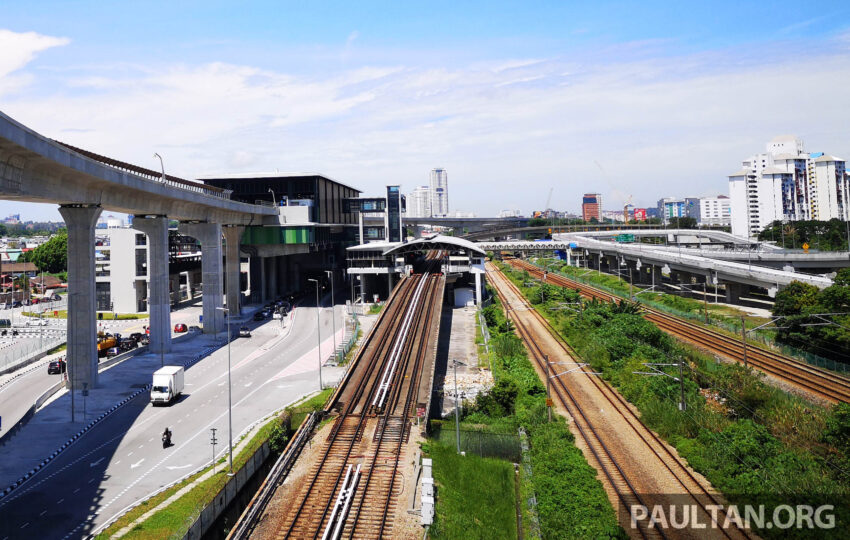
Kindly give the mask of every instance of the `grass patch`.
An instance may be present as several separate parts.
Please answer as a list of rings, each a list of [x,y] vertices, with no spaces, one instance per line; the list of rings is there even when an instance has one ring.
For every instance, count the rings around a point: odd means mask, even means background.
[[[196,486],[189,492],[132,529],[124,538],[131,540],[164,539],[170,538],[177,532],[185,532],[200,512],[224,486],[227,482],[226,467],[216,464],[217,473]],[[334,389],[327,389],[286,408],[290,419],[290,432],[287,433],[279,416],[271,419],[258,430],[247,445],[234,458],[234,470],[239,470],[264,442],[269,441],[274,456],[282,452],[288,439],[301,424],[309,412],[321,410]],[[127,513],[95,538],[105,540],[149,511],[210,470],[208,467],[176,485],[149,499]],[[226,458],[219,459],[218,463],[226,462]]]
[[[517,539],[516,522],[516,502],[514,484],[514,466],[507,461],[473,455],[461,456],[451,447],[434,442],[423,445],[423,454],[433,459],[433,471],[437,492],[435,514],[435,522],[428,533],[433,539]]]
[[[376,303],[371,305],[367,313],[371,315],[375,315],[380,313],[384,305]]]
[[[97,320],[125,320],[148,319],[148,313],[122,313],[114,314],[111,312],[98,312],[98,316],[102,315],[102,319]],[[42,314],[42,318],[67,319],[67,310],[49,310]],[[39,313],[28,311],[20,313],[22,316],[31,317],[39,317]]]
[[[46,355],[49,356],[56,353],[67,350],[67,343],[63,343],[63,344],[57,346],[47,351]]]

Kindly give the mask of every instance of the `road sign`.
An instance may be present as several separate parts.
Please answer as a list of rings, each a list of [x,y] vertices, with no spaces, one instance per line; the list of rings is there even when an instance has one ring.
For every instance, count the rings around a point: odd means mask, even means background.
[[[810,247],[808,243],[804,243],[802,246],[803,250],[806,252],[808,252],[809,248]]]
[[[633,243],[636,237],[632,234],[618,234],[615,238],[616,243],[617,242],[624,243]]]
[[[553,400],[551,398],[547,398],[546,401],[546,406],[548,407],[552,407],[554,403],[553,404]]]

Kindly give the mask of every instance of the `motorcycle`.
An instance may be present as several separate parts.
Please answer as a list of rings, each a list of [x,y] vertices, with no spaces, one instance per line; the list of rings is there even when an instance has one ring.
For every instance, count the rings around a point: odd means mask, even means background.
[[[167,429],[166,430],[162,436],[162,438],[163,450],[171,445],[171,431]]]

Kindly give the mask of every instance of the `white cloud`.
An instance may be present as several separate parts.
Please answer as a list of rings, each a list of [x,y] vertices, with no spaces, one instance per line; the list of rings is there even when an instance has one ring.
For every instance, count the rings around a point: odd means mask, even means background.
[[[0,29],[0,78],[4,77],[21,68],[33,60],[36,54],[49,48],[66,45],[71,41],[65,38],[46,36],[34,32],[18,33],[7,30]]]
[[[127,66],[119,75],[90,65],[75,71],[51,71],[52,97],[38,99],[22,95],[6,101],[5,112],[41,133],[120,159],[155,168],[152,151],[160,151],[169,171],[189,177],[206,173],[263,170],[316,170],[375,194],[389,183],[401,183],[406,191],[422,183],[433,166],[447,167],[453,204],[486,215],[517,205],[526,212],[543,205],[550,186],[555,188],[553,207],[576,210],[584,191],[601,191],[613,209],[631,194],[636,205],[650,205],[663,196],[683,196],[726,191],[725,175],[777,133],[793,132],[805,139],[808,148],[850,155],[850,109],[845,89],[850,85],[850,57],[842,52],[743,65],[736,50],[717,54],[600,62],[596,59],[508,60],[440,68],[359,65],[310,75],[228,64]]]

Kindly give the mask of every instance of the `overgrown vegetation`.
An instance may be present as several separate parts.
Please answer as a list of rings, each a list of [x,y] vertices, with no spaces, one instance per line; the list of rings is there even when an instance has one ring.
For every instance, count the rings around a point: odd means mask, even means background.
[[[837,533],[834,537],[847,537],[850,509],[846,503],[850,488],[848,453],[850,446],[850,405],[844,404],[827,409],[789,395],[764,383],[760,374],[737,364],[720,363],[676,342],[638,314],[635,305],[624,301],[619,304],[605,304],[595,301],[585,302],[580,311],[559,310],[555,299],[538,302],[537,308],[582,356],[640,410],[643,420],[678,450],[691,466],[704,475],[733,503],[763,504],[770,510],[781,504],[819,504],[833,500],[839,525],[834,531],[788,530],[760,530],[763,536],[819,537]],[[677,367],[665,367],[670,376],[645,377],[634,372],[648,371],[646,363],[675,363],[685,361],[685,412],[678,409],[680,390]],[[505,269],[508,276],[532,302],[542,286],[528,281],[524,273]]]
[[[542,538],[625,538],[625,532],[619,527],[615,513],[593,468],[585,460],[563,418],[555,415],[553,422],[547,423],[545,389],[529,360],[521,341],[513,332],[513,324],[506,319],[499,304],[496,302],[483,310],[491,337],[490,343],[491,361],[495,383],[490,392],[480,395],[474,404],[464,407],[464,424],[484,427],[495,431],[516,433],[520,425],[527,431],[529,438],[533,478],[523,478],[522,493],[535,493]],[[523,521],[525,537],[530,537],[528,527],[530,520],[524,517]],[[520,501],[524,513],[528,512],[526,501]]]
[[[429,531],[430,538],[452,540],[461,538],[486,540],[495,539],[517,539],[514,482],[514,466],[505,460],[481,457],[471,454],[464,456],[457,454],[454,448],[433,441],[422,446],[424,454],[433,459],[433,473],[439,492],[436,502],[436,519]]]
[[[848,250],[847,223],[836,218],[828,221],[809,220],[805,221],[795,221],[791,223],[784,223],[779,220],[773,222],[764,229],[759,235],[759,240],[774,242],[778,245],[790,249],[802,249],[804,244],[808,244],[811,250],[828,251]]]
[[[850,361],[850,306],[850,267],[839,270],[831,286],[821,290],[812,285],[794,281],[776,294],[772,315],[787,317],[778,323],[777,340],[822,356],[833,358],[845,362]]]
[[[375,303],[370,306],[370,307],[368,311],[368,314],[372,315],[376,315],[380,313],[383,307],[383,305],[379,303]]]

